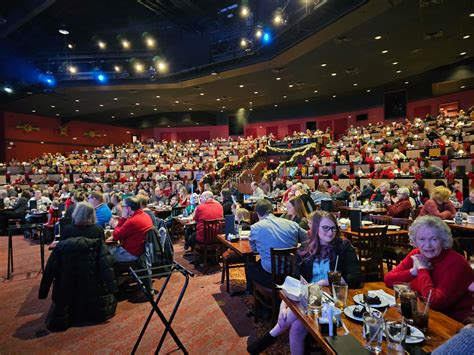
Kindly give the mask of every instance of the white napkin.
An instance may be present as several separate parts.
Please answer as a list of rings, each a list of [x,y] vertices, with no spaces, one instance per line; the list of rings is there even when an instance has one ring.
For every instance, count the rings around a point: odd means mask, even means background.
[[[277,285],[277,286],[285,291],[289,296],[293,296],[297,299],[299,299],[300,291],[300,280],[297,279],[290,276],[286,276],[284,283],[281,285]]]
[[[396,304],[394,296],[391,295],[384,291],[384,290],[381,289],[379,290],[368,291],[369,294],[378,296],[380,299],[388,303],[390,307],[392,307],[396,306]]]

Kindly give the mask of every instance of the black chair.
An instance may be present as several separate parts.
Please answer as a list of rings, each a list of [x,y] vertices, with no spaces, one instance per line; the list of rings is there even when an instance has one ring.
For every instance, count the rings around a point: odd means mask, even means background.
[[[278,308],[281,300],[278,295],[278,290],[276,285],[285,283],[283,282],[287,275],[294,275],[296,258],[297,247],[293,247],[289,248],[271,248],[271,267],[272,287],[270,288],[263,286],[256,282],[253,282],[254,292],[254,318],[255,322],[259,322],[259,306],[263,307],[271,311],[273,321],[277,321],[278,312]]]
[[[331,212],[335,211],[335,206],[333,201],[331,200],[322,200],[321,203],[320,209],[323,211]]]
[[[455,237],[453,241],[453,249],[457,252],[461,254],[465,259],[469,261],[469,260],[474,254],[474,244],[472,238],[468,237]]]
[[[194,258],[194,267],[197,267],[200,256],[203,256],[203,261],[204,267],[207,267],[207,259],[210,257],[214,257],[217,265],[220,254],[221,243],[217,239],[217,235],[223,232],[224,219],[216,219],[212,220],[204,220],[204,241],[199,241],[195,244],[193,252]]]
[[[371,228],[366,228],[358,229],[356,235],[352,236],[352,242],[357,251],[362,271],[366,277],[366,281],[382,281],[384,276],[383,261],[383,253],[386,240],[387,230],[387,226],[381,226],[383,227]]]

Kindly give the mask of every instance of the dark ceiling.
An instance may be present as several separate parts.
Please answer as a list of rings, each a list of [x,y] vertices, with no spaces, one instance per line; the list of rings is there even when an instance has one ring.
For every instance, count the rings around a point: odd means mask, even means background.
[[[154,120],[160,126],[189,124],[202,118],[203,123],[211,121],[215,112],[233,113],[240,108],[261,108],[290,103],[297,105],[309,101],[334,100],[333,96],[361,95],[383,84],[394,83],[405,89],[417,84],[417,80],[426,80],[426,73],[441,67],[469,61],[473,51],[474,2],[465,0],[405,0],[375,0],[369,1],[329,0],[315,11],[306,12],[300,0],[291,1],[287,11],[293,16],[285,29],[273,32],[273,42],[264,47],[256,46],[249,52],[240,51],[237,46],[230,58],[228,51],[214,56],[209,54],[219,30],[249,31],[238,16],[238,8],[234,9],[235,16],[219,15],[220,10],[238,1],[146,1],[155,5],[167,4],[158,13],[138,2],[129,0],[111,1],[50,0],[50,6],[20,23],[9,20],[0,27],[0,31],[9,59],[19,57],[18,63],[33,64],[45,71],[44,65],[59,68],[64,54],[65,38],[56,31],[63,23],[71,32],[68,39],[76,47],[69,55],[81,65],[81,55],[88,64],[112,63],[109,58],[129,60],[119,48],[108,48],[106,57],[97,50],[97,39],[104,40],[111,47],[118,36],[123,35],[133,43],[139,43],[142,32],[155,33],[159,47],[153,54],[139,48],[132,54],[143,60],[157,55],[166,56],[171,68],[170,73],[152,79],[148,76],[111,79],[107,85],[100,85],[90,80],[73,80],[58,81],[58,86],[49,92],[27,84],[14,95],[2,95],[4,110],[60,117],[65,120],[80,119],[139,127],[142,119],[148,121],[164,116],[166,120]],[[278,1],[255,1],[253,26],[268,20]],[[24,19],[34,1],[21,0],[0,13],[0,17]],[[473,72],[468,70],[451,80],[450,92],[471,88]],[[17,73],[13,70],[3,70],[2,79]],[[431,84],[438,87],[441,83],[434,77]]]

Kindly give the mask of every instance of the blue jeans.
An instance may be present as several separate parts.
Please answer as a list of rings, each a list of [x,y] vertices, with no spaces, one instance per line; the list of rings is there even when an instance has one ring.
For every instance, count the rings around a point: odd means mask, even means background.
[[[117,246],[113,252],[111,249],[113,260],[114,258],[114,262],[118,263],[123,262],[130,262],[138,260],[138,257],[132,255],[126,250],[121,246]]]

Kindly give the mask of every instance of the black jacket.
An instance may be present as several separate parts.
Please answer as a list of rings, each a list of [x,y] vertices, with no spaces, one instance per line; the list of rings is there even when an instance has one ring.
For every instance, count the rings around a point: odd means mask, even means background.
[[[25,214],[28,208],[28,199],[24,197],[19,197],[16,201],[15,205],[13,207],[14,212],[20,214]]]
[[[113,293],[117,290],[112,258],[103,240],[78,237],[80,238],[72,238],[59,242],[51,254],[46,265],[39,289],[39,299],[46,299],[50,288],[54,281],[52,296],[52,305],[46,321],[46,327],[51,330],[63,330],[78,322],[102,322],[114,316],[117,303]]]
[[[95,224],[93,225],[77,225],[71,224],[73,225],[66,225],[61,232],[61,240],[64,240],[70,238],[84,237],[90,239],[97,239],[95,238],[105,239],[104,229],[100,226]]]
[[[337,270],[341,272],[342,276],[350,288],[359,288],[362,281],[362,274],[356,252],[350,241],[346,239],[342,239],[340,244],[336,253],[339,257]],[[296,272],[295,277],[299,279],[299,276],[303,276],[308,282],[311,282],[313,275],[313,266],[314,258],[302,258],[298,252],[296,263]],[[333,270],[335,265],[335,260],[330,260],[330,269]]]

